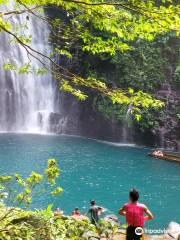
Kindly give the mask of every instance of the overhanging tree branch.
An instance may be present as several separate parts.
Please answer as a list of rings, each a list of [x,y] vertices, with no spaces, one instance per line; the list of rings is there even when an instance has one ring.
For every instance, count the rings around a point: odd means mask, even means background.
[[[137,38],[138,30],[136,31],[135,36],[130,28],[134,26],[138,28],[138,16],[143,15],[142,24],[149,18],[157,24],[157,20],[152,19],[151,14],[146,15],[143,11],[136,6],[131,6],[127,4],[123,3],[103,3],[105,2],[99,3],[94,2],[90,3],[85,2],[82,0],[63,0],[63,2],[70,2],[74,3],[72,9],[70,6],[69,12],[74,11],[75,20],[78,20],[76,25],[71,22],[71,29],[74,26],[78,28],[78,32],[82,30],[87,30],[87,37],[89,37],[87,25],[91,24],[95,25],[93,29],[100,31],[100,34],[102,34],[106,31],[111,37],[112,33],[116,41],[119,41],[119,38],[115,35],[118,35],[118,27],[122,27],[122,21],[127,20],[128,22],[126,30],[128,35],[129,32],[131,38],[135,39],[136,36]],[[106,86],[106,84],[95,79],[86,79],[76,75],[68,70],[68,68],[62,66],[49,56],[42,53],[32,47],[22,40],[23,38],[20,37],[7,28],[5,24],[0,24],[0,29],[12,36],[16,41],[19,44],[26,50],[27,54],[35,59],[41,63],[44,68],[56,75],[56,79],[62,83],[68,80],[68,84],[71,84],[78,92],[77,88],[82,87],[82,86],[96,90],[111,98],[115,102],[123,103],[123,97],[125,98],[124,102],[128,103],[130,101],[127,99],[132,97],[127,90],[117,89],[112,89]],[[102,11],[99,12],[103,14],[104,20],[108,19],[108,24],[107,28],[103,26],[102,27],[98,25],[94,24],[94,21],[93,16],[96,20],[98,19],[95,12],[98,8],[92,8],[97,5],[112,5],[117,6],[116,11],[111,13],[114,21],[112,25],[109,22],[111,16],[109,16],[110,10],[106,15],[105,13],[106,8],[102,8]],[[19,11],[10,11],[9,14],[22,14],[26,12],[35,16],[42,20],[50,26],[50,25],[47,19],[33,11],[37,9],[30,8],[23,3],[19,0],[18,2],[26,9]],[[117,13],[118,5],[121,9],[123,8],[126,14],[128,10],[135,14],[130,15],[130,20],[128,17],[124,20],[123,15]],[[106,47],[105,40],[101,39],[101,35],[97,37],[97,45],[98,43],[98,39],[104,41],[102,46]],[[77,18],[79,10],[83,15],[84,13],[84,18]],[[85,6],[86,5],[90,7],[88,7],[91,11],[92,15],[89,14]],[[66,11],[66,7],[62,5],[62,9]],[[115,31],[111,31],[111,27],[115,27]],[[83,39],[82,35],[78,35],[79,38]],[[144,30],[144,35],[142,34],[143,37],[146,34],[146,30]],[[113,42],[108,43],[109,48]],[[116,49],[116,43],[112,46]],[[82,24],[79,29],[78,24]],[[140,101],[137,104],[141,105]],[[151,35],[151,30],[149,32]],[[49,62],[44,61],[48,60]],[[137,102],[137,99],[134,100]],[[104,23],[102,20],[102,24]],[[150,24],[150,20],[148,23]],[[68,39],[69,41],[69,34]],[[69,33],[72,34],[72,32]],[[91,42],[91,36],[90,39]]]
[[[20,10],[17,10],[5,12],[0,12],[0,17],[1,17],[14,14],[14,15],[18,15],[23,14],[28,12],[32,12],[32,11],[37,9],[41,7],[43,7],[39,5],[37,6],[36,6],[32,8]]]
[[[159,14],[172,15],[172,13],[164,12],[160,11],[157,7],[157,11],[153,11],[149,9],[145,9],[144,7],[135,5],[133,3],[123,2],[125,3],[115,2],[87,2],[80,0],[64,0],[62,1],[69,2],[73,2],[73,3],[86,5],[93,6],[114,6],[118,7],[118,6],[123,8],[127,10],[133,11],[139,13],[141,13],[137,11],[137,9],[142,10],[146,12]],[[180,13],[180,11],[176,11],[176,13]]]

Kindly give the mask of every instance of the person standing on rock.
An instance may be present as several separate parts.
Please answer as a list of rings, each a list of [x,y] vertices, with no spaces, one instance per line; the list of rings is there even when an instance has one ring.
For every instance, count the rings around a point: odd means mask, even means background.
[[[132,189],[129,193],[129,203],[127,203],[119,210],[119,214],[126,217],[126,222],[128,226],[127,229],[126,240],[142,240],[143,238],[143,233],[144,221],[153,219],[153,215],[145,205],[138,202],[139,197],[139,193],[136,189]]]
[[[91,200],[90,203],[90,207],[88,211],[85,215],[86,216],[90,215],[90,217],[91,223],[95,225],[96,227],[97,225],[99,220],[99,216],[104,210],[105,209],[101,207],[96,205],[96,204],[95,200]]]

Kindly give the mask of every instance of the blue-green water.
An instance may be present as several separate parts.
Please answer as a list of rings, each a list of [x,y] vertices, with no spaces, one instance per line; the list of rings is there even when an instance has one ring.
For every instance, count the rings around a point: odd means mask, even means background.
[[[123,146],[115,146],[91,140],[79,138],[63,136],[28,135],[0,134],[0,174],[8,174],[16,172],[20,172],[24,175],[29,174],[32,170],[41,171],[46,165],[47,158],[55,158],[62,169],[60,184],[63,188],[64,192],[61,197],[54,200],[54,208],[58,206],[64,210],[66,214],[69,214],[73,208],[77,206],[84,212],[88,208],[89,200],[95,198],[98,204],[104,206],[111,212],[117,214],[118,209],[128,200],[128,190],[133,187],[137,187],[141,193],[141,201],[145,203],[152,211],[155,217],[147,226],[156,228],[165,227],[171,221],[180,222],[180,164],[171,162],[158,160],[148,157],[147,153],[151,150],[146,148],[139,148]],[[38,193],[35,197],[31,208],[44,208],[52,201],[51,197],[45,196]]]

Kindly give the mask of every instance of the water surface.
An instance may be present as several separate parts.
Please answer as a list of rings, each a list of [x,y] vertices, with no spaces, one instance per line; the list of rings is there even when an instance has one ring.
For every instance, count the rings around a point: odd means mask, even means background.
[[[77,205],[84,213],[88,207],[89,200],[93,198],[96,199],[97,203],[104,206],[108,209],[108,213],[113,213],[117,214],[118,209],[128,200],[128,190],[133,187],[139,188],[141,195],[141,201],[145,203],[152,211],[155,217],[154,220],[147,224],[148,227],[155,228],[165,227],[171,221],[180,222],[180,164],[161,160],[157,160],[147,156],[150,149],[145,148],[122,146],[116,146],[99,142],[93,140],[64,136],[31,135],[17,134],[0,134],[0,174],[8,174],[16,172],[20,172],[26,177],[32,170],[41,171],[46,165],[47,158],[55,158],[61,168],[61,178],[59,183],[64,189],[62,196],[53,200],[51,197],[40,194],[35,195],[31,208],[43,208],[53,201],[55,207],[59,206],[64,210],[66,214],[70,214],[71,210]],[[123,217],[119,219],[123,222]]]

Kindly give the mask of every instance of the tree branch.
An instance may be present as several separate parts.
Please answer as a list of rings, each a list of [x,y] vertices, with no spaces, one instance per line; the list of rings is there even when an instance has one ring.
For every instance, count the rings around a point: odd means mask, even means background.
[[[105,5],[110,6],[119,6],[127,10],[133,11],[138,13],[142,13],[141,14],[143,13],[139,11],[136,9],[142,10],[146,12],[160,14],[171,15],[174,13],[170,13],[159,11],[157,8],[157,11],[152,11],[152,10],[137,6],[138,5],[129,4],[126,2],[127,3],[111,2],[87,2],[80,0],[64,0],[62,1],[69,2],[73,2],[73,3],[86,5],[93,6],[101,6]],[[178,13],[179,13],[179,11],[175,12]]]
[[[39,5],[33,8],[25,9],[21,10],[17,10],[5,12],[0,12],[0,17],[1,17],[13,14],[17,15],[22,14],[28,12],[32,12],[32,11],[41,7],[43,7]]]
[[[67,69],[66,69],[59,65],[51,59],[51,58],[44,54],[34,49],[30,46],[20,40],[20,38],[19,38],[13,33],[4,27],[0,25],[0,28],[6,32],[10,35],[14,37],[17,41],[27,52],[27,53],[37,60],[48,70],[49,70],[46,65],[43,61],[43,60],[39,58],[35,55],[31,52],[33,52],[38,55],[46,59],[60,70],[62,71],[62,70],[67,72]],[[72,73],[68,72],[70,75],[71,76],[66,75],[62,74],[65,78],[69,78],[70,76],[72,77],[73,77],[77,76]]]

